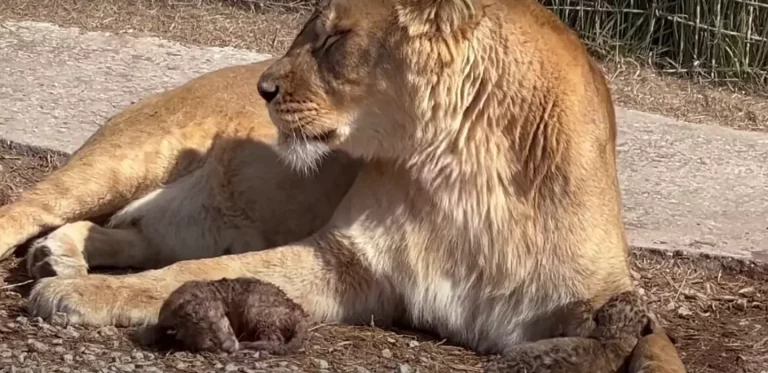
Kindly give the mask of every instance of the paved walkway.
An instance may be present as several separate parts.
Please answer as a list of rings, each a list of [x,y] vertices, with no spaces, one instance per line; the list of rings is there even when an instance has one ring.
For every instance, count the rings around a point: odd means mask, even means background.
[[[741,132],[719,127],[688,124],[653,115],[619,108],[619,131],[620,178],[626,221],[630,242],[637,246],[710,252],[768,261],[768,134]],[[142,96],[180,84],[203,73],[228,65],[252,62],[268,56],[236,49],[189,47],[155,38],[141,38],[103,33],[86,33],[45,24],[24,22],[4,24],[0,29],[0,137],[71,152],[75,149],[108,117]]]

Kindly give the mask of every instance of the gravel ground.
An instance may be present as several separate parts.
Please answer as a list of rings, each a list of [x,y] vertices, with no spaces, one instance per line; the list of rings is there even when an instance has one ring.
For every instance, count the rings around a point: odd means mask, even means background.
[[[285,357],[259,356],[252,353],[241,353],[230,356],[180,351],[159,351],[140,343],[141,330],[129,328],[85,328],[45,323],[38,319],[30,319],[24,308],[24,297],[32,284],[20,266],[18,257],[0,264],[0,372],[228,372],[289,372],[293,371],[312,372],[481,372],[493,357],[481,356],[423,334],[410,331],[384,330],[371,326],[354,327],[333,325],[318,325],[312,330],[302,352]],[[635,279],[645,294],[651,308],[660,315],[663,324],[677,339],[680,353],[690,373],[764,373],[768,363],[768,265],[703,255],[696,256],[634,248],[631,261]],[[62,164],[67,155],[0,140],[0,204],[9,202],[22,190]]]

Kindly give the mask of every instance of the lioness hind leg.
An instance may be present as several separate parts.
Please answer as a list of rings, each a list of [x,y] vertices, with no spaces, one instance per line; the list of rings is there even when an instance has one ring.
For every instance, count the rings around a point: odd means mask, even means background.
[[[105,228],[88,221],[82,221],[64,225],[48,235],[34,242],[31,246],[26,258],[27,268],[31,277],[38,278],[57,276],[65,277],[86,276],[89,267],[107,266],[112,267],[126,267],[143,268],[153,254],[147,242],[135,228],[117,229]]]

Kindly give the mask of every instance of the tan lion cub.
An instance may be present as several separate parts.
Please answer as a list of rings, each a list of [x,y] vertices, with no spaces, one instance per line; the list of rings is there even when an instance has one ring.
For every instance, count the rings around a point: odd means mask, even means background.
[[[509,349],[499,361],[495,371],[511,373],[615,373],[621,368],[635,346],[642,337],[653,332],[653,318],[636,292],[623,292],[612,297],[594,313],[594,328],[584,336],[571,336],[546,339],[534,342],[520,344]],[[588,314],[593,314],[587,307],[584,311]],[[587,329],[579,329],[581,333]],[[590,322],[584,324],[590,326]]]
[[[186,348],[193,351],[222,351],[230,353],[243,349],[265,351],[276,356],[299,350],[306,335],[309,319],[304,310],[275,285],[253,278],[238,278],[213,281],[193,281],[187,282],[169,296],[162,306],[156,331],[158,340],[167,339],[168,331],[175,330],[175,339],[183,343]]]
[[[626,371],[629,373],[687,373],[684,365],[677,353],[673,342],[665,332],[661,331],[643,337],[638,343],[634,349]]]

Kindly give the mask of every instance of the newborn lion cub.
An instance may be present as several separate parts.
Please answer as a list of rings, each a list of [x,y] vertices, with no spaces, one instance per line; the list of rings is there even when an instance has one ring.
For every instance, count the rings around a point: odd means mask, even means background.
[[[534,342],[520,344],[507,350],[497,363],[497,371],[513,373],[615,373],[621,368],[637,343],[644,336],[653,332],[653,319],[638,294],[631,292],[624,292],[611,297],[594,315],[594,328],[588,332],[592,320],[584,324],[588,327],[574,330],[583,330],[578,333],[586,332],[585,336],[570,336],[546,339]],[[585,314],[592,314],[591,308],[582,303]]]
[[[674,344],[665,331],[658,331],[654,333],[643,337],[638,343],[633,352],[627,368],[627,373],[687,373],[684,365],[677,353]]]
[[[175,339],[182,342],[187,349],[194,351],[223,351],[229,353],[242,349],[264,351],[277,355],[294,351],[300,348],[310,322],[304,310],[275,285],[253,278],[238,278],[212,281],[190,281],[183,284],[168,297],[162,306],[156,331],[160,339],[165,338],[170,330],[175,330]]]

